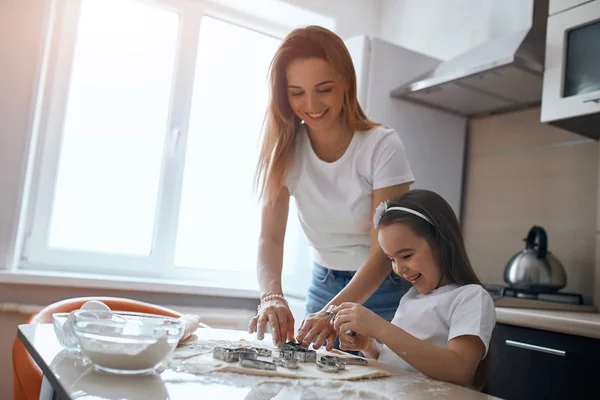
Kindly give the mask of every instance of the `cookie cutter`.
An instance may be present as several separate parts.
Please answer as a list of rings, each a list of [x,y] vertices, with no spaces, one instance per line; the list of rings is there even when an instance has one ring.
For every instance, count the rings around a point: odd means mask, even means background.
[[[273,363],[288,369],[297,369],[299,360],[295,358],[289,359],[273,358]]]
[[[240,359],[239,361],[239,365],[243,367],[262,370],[276,370],[278,365],[272,362],[271,362],[254,359]]]
[[[334,356],[330,356],[326,355],[319,358],[316,363],[319,369],[325,372],[338,372],[345,369],[346,364],[340,357]]]
[[[295,350],[302,349],[306,350],[300,343],[290,342],[292,341],[284,343],[280,345],[279,345],[278,349],[281,350]]]
[[[330,318],[332,322],[334,322],[336,317],[336,314],[333,313],[333,309],[335,308],[335,305],[330,305],[325,312]],[[357,336],[357,333],[349,329],[346,329],[344,333],[349,336]]]
[[[285,349],[286,350],[281,350],[273,357],[278,358],[284,360],[296,359],[296,352],[295,350],[291,350]]]
[[[325,312],[330,318],[332,322],[333,321],[334,321],[336,315],[333,312],[334,307],[335,309],[335,305],[330,305]]]
[[[213,358],[215,358],[227,362],[233,362],[243,360],[241,359],[257,360],[258,353],[256,350],[248,348],[234,348],[236,349],[220,347],[214,347],[213,350]]]
[[[276,354],[274,354],[274,357],[284,360],[288,360],[295,359],[302,363],[309,362],[316,362],[317,356],[316,351],[307,349],[303,347],[300,343],[288,342],[280,345]]]
[[[317,352],[313,350],[302,349],[297,351],[296,351],[295,355],[297,359],[301,362],[308,363],[312,363],[316,362],[317,358]]]
[[[252,347],[253,350],[257,351],[257,355],[260,357],[272,357],[272,350],[264,348],[254,347]]]
[[[357,357],[337,357],[347,365],[353,365],[366,366],[368,365],[368,361],[366,359]]]

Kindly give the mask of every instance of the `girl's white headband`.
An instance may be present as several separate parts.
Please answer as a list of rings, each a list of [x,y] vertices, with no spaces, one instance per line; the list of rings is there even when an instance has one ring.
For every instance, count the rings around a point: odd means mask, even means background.
[[[374,224],[375,228],[377,228],[382,217],[387,211],[403,211],[412,214],[421,218],[428,222],[429,224],[433,225],[430,219],[423,214],[415,210],[409,209],[411,208],[393,206],[395,207],[388,207],[386,202],[382,202],[378,207],[375,213],[374,220]]]

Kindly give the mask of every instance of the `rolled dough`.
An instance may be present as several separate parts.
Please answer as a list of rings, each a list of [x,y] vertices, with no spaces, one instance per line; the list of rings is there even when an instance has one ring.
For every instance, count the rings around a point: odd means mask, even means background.
[[[213,329],[199,329],[193,336],[177,348],[171,359],[169,367],[179,371],[195,373],[207,373],[213,371],[233,372],[251,375],[300,379],[306,378],[311,379],[352,380],[393,376],[390,372],[380,369],[370,360],[368,366],[347,365],[345,370],[334,372],[325,372],[319,369],[315,363],[299,363],[299,369],[287,369],[279,366],[276,371],[268,371],[242,367],[237,362],[229,363],[213,358],[211,350],[215,347],[261,347],[273,350],[275,349],[270,340],[258,341],[246,332],[234,331],[240,334],[232,336],[230,331],[223,330],[223,335],[219,336]],[[342,357],[349,357],[351,356],[340,351],[329,352],[322,348],[317,351],[318,356],[325,355],[336,355]],[[263,360],[271,362],[271,358],[258,357]]]

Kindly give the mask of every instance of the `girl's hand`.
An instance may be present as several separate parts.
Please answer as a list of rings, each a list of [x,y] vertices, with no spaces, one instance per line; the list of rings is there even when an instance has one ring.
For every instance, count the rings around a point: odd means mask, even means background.
[[[357,336],[353,336],[347,335],[342,332],[339,336],[340,340],[340,350],[351,350],[360,351],[364,353],[371,349],[373,339],[363,335],[359,334]]]
[[[262,304],[257,315],[252,318],[249,324],[248,329],[249,333],[257,332],[257,339],[263,340],[264,336],[265,327],[268,321],[273,339],[273,343],[277,346],[285,342],[294,340],[294,317],[287,303],[280,299],[272,299]]]
[[[343,303],[335,309],[333,311],[336,315],[334,322],[334,328],[342,334],[348,330],[350,330],[360,335],[366,336],[370,338],[377,338],[377,336],[381,331],[382,325],[384,325],[387,321],[363,306],[355,303]]]
[[[318,311],[320,312],[308,314],[303,321],[297,335],[296,340],[305,347],[308,347],[313,342],[313,349],[318,349],[327,342],[326,350],[331,351],[333,348],[337,334],[331,323],[331,317],[324,311]]]

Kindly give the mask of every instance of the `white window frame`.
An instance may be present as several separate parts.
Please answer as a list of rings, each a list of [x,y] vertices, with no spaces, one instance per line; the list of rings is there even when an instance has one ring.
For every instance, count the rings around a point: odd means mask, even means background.
[[[175,244],[185,162],[185,156],[200,26],[202,16],[208,16],[281,39],[293,28],[231,7],[237,0],[136,0],[170,9],[180,15],[180,28],[174,73],[168,127],[166,135],[151,255],[145,256],[133,256],[53,249],[47,247],[49,228],[60,153],[63,121],[65,117],[68,89],[74,53],[78,14],[81,0],[51,0],[48,29],[47,69],[42,72],[45,85],[40,91],[40,105],[36,112],[39,116],[38,129],[33,168],[30,168],[32,181],[28,210],[24,214],[24,239],[19,268],[34,270],[147,277],[151,278],[191,280],[218,285],[228,282],[231,287],[258,288],[256,273],[176,267],[174,263]],[[283,285],[293,294],[304,297],[310,269],[310,258],[307,247],[306,255],[295,261],[295,266],[282,277]],[[316,22],[333,30],[335,22],[330,18],[325,17]],[[258,0],[264,3],[276,0]],[[257,260],[246,260],[254,264]],[[290,213],[290,218],[298,217]]]

